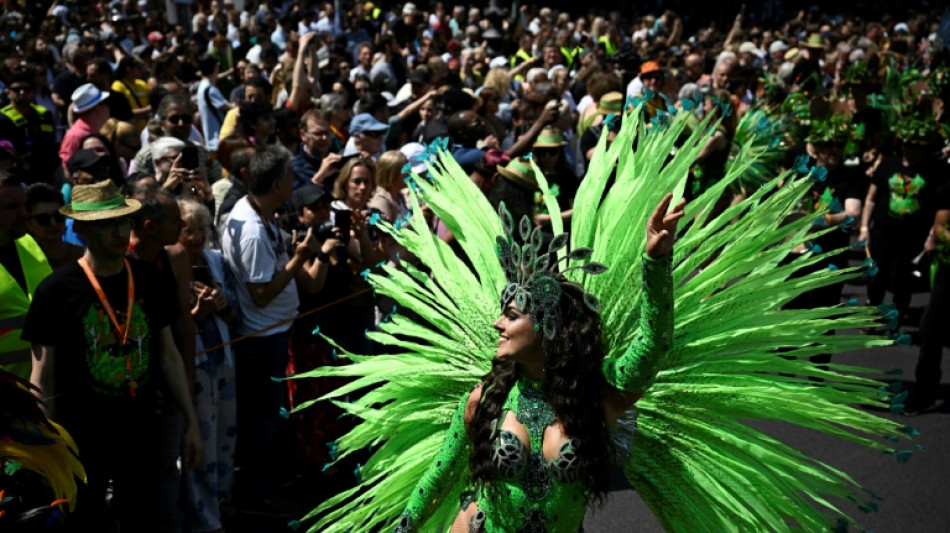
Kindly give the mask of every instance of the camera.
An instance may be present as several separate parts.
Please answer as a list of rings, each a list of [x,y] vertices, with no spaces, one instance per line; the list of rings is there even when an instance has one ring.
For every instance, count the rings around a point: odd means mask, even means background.
[[[330,219],[331,227],[339,228],[341,241],[345,245],[349,243],[351,225],[350,210],[346,204],[339,200],[335,200],[330,207]]]
[[[330,221],[326,221],[313,226],[313,234],[315,238],[319,241],[326,241],[326,240],[334,237],[333,231],[334,227],[333,223]]]

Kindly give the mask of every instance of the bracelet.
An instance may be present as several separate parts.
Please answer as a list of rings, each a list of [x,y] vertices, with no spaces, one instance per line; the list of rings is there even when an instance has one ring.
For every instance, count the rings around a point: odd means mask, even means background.
[[[314,257],[322,263],[329,264],[330,262],[330,256],[322,250],[317,250]]]

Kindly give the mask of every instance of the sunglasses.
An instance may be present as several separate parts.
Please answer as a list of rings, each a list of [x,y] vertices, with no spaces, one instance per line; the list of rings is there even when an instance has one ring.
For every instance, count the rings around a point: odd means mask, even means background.
[[[182,123],[189,124],[193,122],[193,116],[188,114],[180,114],[176,115],[173,115],[166,117],[167,121],[173,124]]]
[[[34,92],[34,88],[30,86],[18,86],[14,87],[12,86],[8,89],[14,93],[19,93],[21,94]]]
[[[382,138],[384,134],[384,131],[365,131],[360,133],[362,134],[362,135],[374,138]]]
[[[40,213],[30,216],[39,226],[48,226],[54,223],[61,224],[65,222],[65,216],[57,211],[50,213]]]

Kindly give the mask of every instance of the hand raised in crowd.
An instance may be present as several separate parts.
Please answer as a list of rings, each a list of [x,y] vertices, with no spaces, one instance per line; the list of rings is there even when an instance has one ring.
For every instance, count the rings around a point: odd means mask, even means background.
[[[314,184],[322,186],[325,180],[338,171],[337,167],[342,160],[342,156],[339,154],[330,152],[326,155],[321,162],[318,171],[312,176],[311,180]]]
[[[500,148],[500,142],[495,135],[490,135],[482,140],[483,148],[485,150],[495,149]]]
[[[331,231],[332,237],[327,238],[323,243],[320,248],[321,251],[326,254],[331,254],[338,248],[343,246],[342,236],[340,228],[333,227]]]
[[[294,244],[294,255],[304,259],[308,259],[314,255],[319,248],[319,243],[313,233],[313,228],[310,226],[304,239],[297,243],[298,235],[296,230],[293,231],[292,236],[292,241]]]
[[[369,216],[368,212],[360,210],[351,210],[350,214],[351,222],[351,237],[356,238],[361,234],[367,231],[368,227],[367,221]]]
[[[546,106],[545,108],[539,116],[538,120],[541,124],[546,126],[551,124],[557,120],[559,116],[558,107],[556,106]]]
[[[646,252],[649,257],[654,259],[662,257],[670,253],[673,247],[678,222],[684,215],[685,199],[680,201],[669,214],[665,214],[669,208],[673,195],[668,192],[657,206],[647,224],[647,235]]]
[[[201,290],[206,291],[204,296],[212,304],[212,308],[215,313],[218,313],[228,307],[228,304],[226,296],[223,290],[215,284],[211,286],[195,281],[195,288],[196,294]]]
[[[203,283],[195,281],[192,288],[195,299],[195,304],[192,309],[191,314],[195,319],[200,320],[210,316],[221,309],[216,309],[215,294],[216,289]],[[221,290],[217,292],[221,295]]]
[[[167,189],[173,191],[178,189],[179,185],[189,177],[190,173],[188,169],[181,167],[182,155],[180,152],[179,154],[174,160],[166,178],[162,186]]]
[[[315,38],[319,34],[316,32],[310,32],[300,36],[298,46],[299,50],[306,50],[308,45],[313,44],[317,42]]]

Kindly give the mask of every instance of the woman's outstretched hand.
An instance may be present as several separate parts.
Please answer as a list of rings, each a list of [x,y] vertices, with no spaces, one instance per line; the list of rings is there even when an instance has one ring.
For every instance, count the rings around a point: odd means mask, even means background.
[[[654,211],[647,225],[647,236],[646,253],[651,258],[657,258],[662,257],[670,253],[672,249],[679,219],[684,216],[685,199],[681,200],[670,213],[665,215],[672,199],[672,194],[668,193],[661,201]]]

